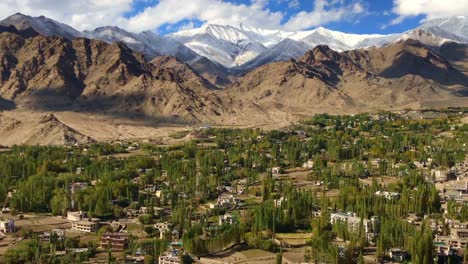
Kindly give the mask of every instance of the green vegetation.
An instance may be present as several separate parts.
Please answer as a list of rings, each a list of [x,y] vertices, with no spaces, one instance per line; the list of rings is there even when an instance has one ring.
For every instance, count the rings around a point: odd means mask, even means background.
[[[126,152],[127,144],[96,144],[85,147],[61,147],[15,146],[9,151],[0,153],[0,202],[16,213],[50,213],[64,216],[69,209],[87,212],[89,216],[112,220],[124,217],[128,211],[148,207],[151,211],[140,216],[141,230],[147,237],[133,237],[127,253],[131,254],[142,248],[146,253],[145,262],[150,263],[165,251],[166,242],[155,238],[160,234],[151,224],[170,221],[179,232],[185,250],[196,256],[211,254],[244,242],[252,247],[276,252],[276,263],[285,258],[275,233],[312,232],[306,244],[306,260],[333,263],[351,263],[362,262],[366,247],[375,243],[378,258],[387,258],[390,249],[399,248],[408,251],[413,263],[429,263],[434,260],[433,241],[435,234],[427,221],[418,226],[410,223],[405,219],[410,215],[438,219],[442,217],[442,201],[430,175],[430,168],[449,168],[466,159],[467,126],[458,126],[458,116],[427,120],[411,120],[388,112],[376,115],[336,116],[318,115],[286,130],[262,131],[258,129],[206,129],[198,133],[198,139],[172,146],[140,145],[143,155],[121,157],[113,155]],[[60,260],[50,257],[50,249],[43,248],[34,237],[30,237],[6,254],[5,258],[8,263],[26,262],[59,263],[65,259],[78,263],[90,256],[68,254]],[[345,222],[331,223],[330,218],[333,212],[352,212],[361,219],[378,218],[378,225],[375,238],[367,238],[363,221],[352,231]],[[453,220],[468,221],[468,204],[447,201],[447,215]],[[216,203],[222,188],[227,189],[239,200],[236,205],[207,209],[209,203]],[[310,162],[314,168],[299,170],[306,176],[302,179],[288,177],[288,172]],[[238,221],[230,225],[218,225],[218,217],[227,213],[233,214]],[[375,195],[379,191],[398,192],[398,198],[392,199]],[[429,158],[432,164],[424,168],[415,166],[415,162],[426,162]],[[172,138],[184,138],[187,132],[173,133]],[[84,188],[71,188],[75,183],[86,183]],[[147,186],[154,186],[161,194],[146,190]],[[278,166],[283,177],[271,172]],[[383,176],[393,179],[389,184],[381,180]],[[338,246],[337,240],[347,242],[345,247]],[[166,214],[157,212],[153,208],[163,208]]]

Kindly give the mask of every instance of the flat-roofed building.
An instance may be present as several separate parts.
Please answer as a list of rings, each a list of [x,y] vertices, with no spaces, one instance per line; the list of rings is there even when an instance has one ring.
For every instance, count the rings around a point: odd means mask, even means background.
[[[130,237],[128,234],[124,233],[104,233],[101,238],[100,247],[104,249],[111,249],[115,251],[121,251],[125,250],[128,246],[129,239]]]
[[[52,236],[54,236],[54,234],[57,238],[57,240],[61,240],[63,241],[65,237],[65,230],[63,229],[52,229],[51,231],[47,231],[38,236],[41,242],[44,243],[50,243],[51,241]]]
[[[7,233],[14,233],[16,230],[15,222],[14,219],[10,219],[6,220],[0,220],[0,232]]]
[[[178,252],[175,250],[169,250],[164,253],[159,257],[158,262],[160,264],[181,264]]]
[[[79,221],[86,217],[86,213],[81,211],[76,211],[74,212],[71,211],[67,212],[67,219],[71,221]]]
[[[92,232],[96,232],[99,226],[99,221],[95,219],[91,219],[87,218],[89,219],[85,219],[78,221],[76,221],[72,222],[72,230],[80,231],[83,232],[87,232],[91,233]]]

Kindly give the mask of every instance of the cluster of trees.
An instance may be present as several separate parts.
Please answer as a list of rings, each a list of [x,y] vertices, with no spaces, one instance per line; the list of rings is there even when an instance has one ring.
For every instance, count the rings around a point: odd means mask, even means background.
[[[381,234],[377,242],[379,255],[383,255],[391,247],[399,247],[407,249],[424,262],[430,242],[429,237],[401,220],[409,214],[428,215],[441,214],[441,203],[435,186],[427,182],[421,170],[413,166],[413,161],[425,161],[431,157],[435,166],[449,167],[465,159],[464,145],[468,140],[461,126],[454,129],[452,137],[439,137],[440,132],[451,130],[453,119],[415,120],[406,119],[390,113],[383,113],[376,118],[366,114],[351,116],[318,115],[297,125],[290,130],[262,131],[258,129],[207,129],[200,132],[200,139],[169,147],[145,144],[140,147],[144,155],[122,157],[114,154],[126,152],[127,146],[119,144],[94,144],[86,148],[63,147],[15,146],[8,152],[0,152],[0,202],[16,211],[27,212],[51,212],[56,215],[63,215],[69,210],[83,210],[92,216],[109,219],[122,217],[125,208],[137,209],[142,206],[163,206],[171,210],[172,215],[163,220],[170,220],[183,233],[184,246],[188,251],[199,255],[217,251],[240,241],[245,241],[256,247],[274,250],[273,241],[277,232],[291,232],[311,230],[314,234],[310,243],[308,257],[312,259],[326,258],[331,262],[343,257],[348,260],[359,261],[366,242],[362,232],[350,232],[342,225],[330,226],[327,210],[356,212],[362,218],[379,217]],[[249,204],[242,216],[242,222],[208,237],[202,232],[210,226],[207,220],[225,212],[221,210],[203,214],[195,211],[199,205],[217,199],[219,186],[230,186],[236,188],[239,179],[247,179],[246,194],[251,188],[262,202]],[[327,189],[339,189],[338,196],[330,199],[317,198],[322,194],[295,188],[292,183],[275,180],[270,172],[272,167],[295,168],[310,160],[314,161],[314,168],[308,179],[322,182]],[[391,199],[376,196],[374,192],[385,189],[375,180],[369,187],[362,184],[359,178],[387,175],[402,177],[397,183],[387,186],[386,190],[400,193],[399,198]],[[448,202],[448,213],[450,217],[464,221],[468,218],[467,206]],[[352,243],[343,251],[330,243],[336,235]],[[159,255],[162,244],[152,240],[141,246],[152,248],[152,257]],[[143,189],[148,185],[154,185],[164,193],[159,198]],[[86,182],[89,188],[72,190],[71,183]],[[155,215],[142,216],[142,223],[151,224]],[[414,242],[410,237],[416,237],[427,242]],[[318,211],[322,213],[320,218],[314,218]],[[199,220],[199,225],[194,225],[191,220]],[[12,197],[8,199],[7,192],[12,192]],[[380,159],[377,166],[374,161]]]
[[[48,263],[52,264],[71,263],[81,263],[88,260],[96,254],[96,246],[91,242],[84,244],[80,243],[79,238],[73,238],[59,239],[56,234],[51,234],[50,243],[46,244],[40,242],[39,237],[35,234],[27,234],[28,239],[22,241],[16,246],[7,250],[2,260],[2,263],[14,264],[15,263]],[[74,253],[68,249],[77,248],[78,247],[84,247],[88,249],[86,252]],[[56,254],[57,251],[66,251],[65,255],[58,257]]]

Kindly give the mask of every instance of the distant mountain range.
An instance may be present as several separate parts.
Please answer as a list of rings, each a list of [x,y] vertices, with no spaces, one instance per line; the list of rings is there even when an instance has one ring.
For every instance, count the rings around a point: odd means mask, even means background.
[[[317,113],[350,114],[367,111],[438,108],[457,106],[468,107],[468,47],[466,39],[466,18],[458,17],[429,21],[417,29],[395,35],[355,35],[331,31],[323,28],[301,32],[288,32],[254,29],[243,26],[238,27],[210,25],[198,29],[160,36],[152,32],[130,33],[116,27],[103,27],[90,31],[79,32],[68,26],[44,17],[32,17],[16,14],[0,22],[0,127],[0,138],[9,138],[8,145],[16,140],[18,134],[35,142],[52,133],[56,136],[51,142],[88,142],[94,140],[93,136],[43,112],[96,113],[117,116],[132,114],[179,123],[199,122],[226,125],[287,124]],[[32,117],[22,113],[21,119],[16,118],[15,110],[31,111]]]
[[[54,35],[72,39],[79,37],[101,40],[111,43],[121,41],[134,50],[143,53],[149,60],[162,55],[171,55],[190,65],[198,65],[204,56],[214,64],[208,68],[217,68],[221,67],[242,71],[276,61],[283,61],[302,56],[307,51],[318,45],[326,45],[336,51],[342,51],[373,47],[381,47],[411,36],[419,35],[418,40],[431,45],[448,41],[453,41],[461,43],[468,43],[468,18],[462,16],[449,18],[437,19],[427,21],[418,28],[398,34],[383,35],[375,34],[351,34],[330,30],[320,27],[314,30],[290,32],[279,30],[268,30],[250,27],[243,25],[236,26],[224,25],[206,25],[200,28],[177,32],[165,36],[161,36],[151,31],[132,33],[114,26],[99,27],[94,30],[81,32],[69,26],[43,16],[33,17],[17,13],[1,21],[0,25],[7,26],[13,25],[18,29],[32,28],[41,34],[49,36]],[[435,43],[431,37],[419,34],[417,30],[423,30],[436,36],[440,39]]]

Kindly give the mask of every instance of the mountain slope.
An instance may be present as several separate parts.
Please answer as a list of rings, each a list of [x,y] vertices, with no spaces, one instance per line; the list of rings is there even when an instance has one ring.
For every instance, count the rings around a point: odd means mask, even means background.
[[[0,36],[0,107],[7,111],[15,108],[35,112],[46,112],[68,111],[103,114],[111,117],[136,115],[146,118],[178,123],[203,122],[226,125],[253,125],[291,122],[313,114],[325,112],[338,114],[385,109],[467,106],[467,77],[460,68],[466,59],[466,46],[451,41],[445,42],[438,48],[429,47],[416,40],[403,39],[385,46],[338,52],[325,45],[319,45],[308,51],[300,58],[270,63],[251,69],[224,90],[220,89],[191,66],[172,56],[160,56],[148,62],[141,53],[135,52],[122,42],[109,43],[93,39],[77,38],[71,40],[61,37],[40,35],[25,37],[19,32],[2,32]],[[280,56],[295,56],[308,46],[304,43],[287,39],[271,49],[279,51],[268,58],[287,59]],[[422,36],[431,40],[435,37],[421,31]],[[219,77],[227,78],[222,72]]]
[[[396,43],[405,41],[409,39],[415,40],[426,46],[437,49],[444,44],[448,42],[453,42],[453,40],[448,39],[437,36],[429,32],[420,29],[416,29],[416,30],[409,31],[404,33],[394,40],[393,39],[392,43]]]
[[[341,52],[337,52],[326,46],[317,46],[298,60],[293,59],[287,62],[278,62],[258,67],[247,74],[239,83],[227,91],[233,97],[239,97],[244,104],[249,101],[255,104],[258,112],[265,116],[271,116],[277,119],[283,112],[293,116],[305,116],[315,113],[323,112],[332,113],[352,113],[364,111],[383,109],[387,110],[409,108],[440,107],[446,107],[450,105],[468,105],[465,95],[468,87],[467,76],[452,66],[449,61],[431,49],[414,40],[406,40],[380,48],[374,48]]]
[[[24,15],[20,13],[15,13],[17,14],[12,15],[1,21],[0,20],[0,25],[5,26],[13,26],[19,30],[23,30],[31,28],[40,33],[47,36],[60,36],[69,39],[71,39],[82,36],[82,33],[71,27],[67,25],[43,16],[35,17]]]
[[[12,113],[0,113],[0,132],[1,144],[5,145],[22,144],[26,144],[33,145],[37,144],[42,145],[69,145],[78,143],[81,144],[85,144],[95,142],[92,138],[82,134],[74,129],[63,123],[53,114],[36,114],[21,112],[16,112]]]
[[[459,17],[444,18],[440,18],[429,20],[425,22],[418,28],[431,33],[440,37],[453,40],[464,43],[468,43],[468,18],[464,16],[457,16]]]
[[[0,22],[4,26],[14,26],[21,31],[31,28],[44,35],[51,36],[59,36],[69,39],[84,37],[101,40],[109,43],[122,42],[135,51],[143,53],[148,61],[160,55],[170,55],[178,58],[189,65],[214,84],[225,87],[237,80],[229,72],[229,68],[233,68],[234,72],[241,68],[243,72],[247,69],[270,62],[290,59],[293,54],[295,59],[305,53],[304,43],[309,50],[318,45],[326,45],[337,51],[345,51],[361,48],[380,47],[407,39],[415,39],[429,46],[436,48],[448,41],[455,41],[461,43],[468,43],[468,19],[464,17],[441,18],[426,21],[416,29],[399,34],[382,35],[376,34],[351,34],[327,29],[320,27],[312,30],[291,32],[250,27],[242,24],[237,26],[221,25],[205,25],[200,28],[177,32],[165,36],[161,36],[149,31],[138,33],[131,33],[114,26],[101,27],[91,31],[80,32],[66,25],[45,17],[33,17],[17,13]],[[294,45],[278,55],[278,46],[287,39],[295,41]]]
[[[182,32],[170,35],[170,37],[182,43],[200,55],[208,58],[226,67],[233,67],[241,65],[267,50],[267,48],[261,43],[251,39],[252,34],[249,35],[247,32],[231,26],[209,25],[198,30]]]
[[[25,39],[11,33],[1,33],[0,38],[0,46],[4,48],[0,54],[0,61],[6,61],[0,67],[1,76],[0,85],[0,98],[14,102],[18,107],[41,111],[45,110],[106,111],[113,113],[139,113],[151,116],[165,116],[187,121],[215,118],[222,112],[226,110],[215,94],[209,88],[209,82],[195,73],[187,66],[177,61],[183,71],[178,69],[171,60],[154,64],[147,63],[141,54],[135,53],[122,43],[110,44],[100,41],[78,38],[71,41],[63,38],[40,36]]]
[[[276,45],[239,67],[240,70],[243,71],[255,68],[262,65],[268,64],[274,62],[282,61],[286,61],[293,58],[297,58],[303,55],[309,49],[309,45],[305,43],[300,41],[296,41],[289,39],[285,39]]]

